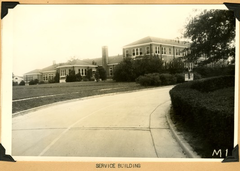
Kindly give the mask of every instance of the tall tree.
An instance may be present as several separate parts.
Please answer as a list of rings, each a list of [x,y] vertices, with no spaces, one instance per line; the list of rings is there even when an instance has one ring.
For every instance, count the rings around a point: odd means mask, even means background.
[[[187,25],[185,30],[184,37],[190,39],[192,41],[189,49],[191,53],[186,57],[193,61],[204,55],[206,58],[206,62],[212,62],[217,61],[221,59],[226,59],[231,56],[235,56],[235,20],[233,11],[221,10],[206,10],[201,13],[195,17],[190,20]]]

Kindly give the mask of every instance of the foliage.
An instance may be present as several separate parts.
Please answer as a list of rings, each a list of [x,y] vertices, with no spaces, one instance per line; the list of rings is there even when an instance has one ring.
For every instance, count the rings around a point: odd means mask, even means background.
[[[12,81],[12,86],[17,86],[18,84],[18,82],[16,82]]]
[[[176,80],[177,83],[181,83],[185,82],[185,77],[184,73],[177,73],[179,74],[175,74]]]
[[[235,33],[235,19],[233,11],[221,10],[205,10],[199,15],[190,20],[186,27],[184,35],[186,38],[190,38],[192,42],[190,48],[191,53],[187,56],[188,60],[194,61],[203,55],[205,55],[207,59],[206,61],[209,63],[214,61],[218,61],[220,59],[226,59],[230,56],[235,56],[235,47],[234,43]]]
[[[87,68],[87,72],[86,76],[89,81],[91,80],[93,74],[92,73],[92,69]]]
[[[171,74],[181,73],[185,70],[184,65],[184,63],[181,58],[176,58],[172,60],[168,65],[168,69]]]
[[[135,78],[136,78],[142,75],[152,73],[161,73],[162,69],[163,62],[162,61],[158,56],[143,56],[143,57],[139,59],[133,60],[132,61],[133,70]]]
[[[210,77],[224,75],[235,75],[235,66],[233,65],[228,65],[230,66],[222,67],[198,67],[194,68],[194,72],[196,72],[201,75],[201,77],[205,78]]]
[[[234,86],[235,78],[234,76],[218,76],[220,77],[215,77],[209,78],[198,80],[198,82],[194,84],[192,84],[191,88],[194,89],[195,89],[201,92],[209,92],[229,87],[233,87]]]
[[[75,70],[73,69],[71,70],[70,70],[68,75],[66,77],[66,82],[75,82],[76,81]]]
[[[160,57],[154,56],[144,56],[138,59],[125,58],[123,61],[114,68],[114,74],[113,79],[117,81],[129,81],[127,82],[133,81],[140,76],[143,75],[151,73],[161,73],[162,69],[162,60],[158,58]]]
[[[54,82],[56,83],[59,83],[60,75],[58,71],[57,70],[54,78]]]
[[[220,82],[226,82],[229,81],[229,77],[223,76],[221,81],[215,81],[220,79],[220,77],[189,82],[177,85],[170,92],[172,104],[175,114],[181,117],[184,124],[193,132],[195,136],[199,136],[206,140],[214,149],[218,148],[219,149],[223,148],[227,149],[231,148],[233,144],[234,108],[234,88],[229,84],[227,88],[223,88]],[[215,85],[209,88],[209,92],[205,94],[205,90],[202,92],[196,89],[202,86],[206,89],[207,85]]]
[[[197,80],[202,78],[202,77],[199,73],[195,72],[194,73],[194,80]]]
[[[139,76],[136,80],[136,82],[143,86],[152,86],[169,85],[175,84],[177,83],[177,79],[174,75],[168,74],[150,73],[152,74],[146,74],[143,76]]]
[[[50,79],[49,78],[48,83],[55,83],[55,80],[54,79]]]
[[[99,74],[99,78],[102,80],[106,80],[107,76],[105,69],[101,66],[98,66],[97,70]]]
[[[35,80],[31,80],[29,83],[29,85],[35,85],[39,83],[39,80],[37,79],[33,79]]]
[[[98,69],[95,73],[95,78],[98,83],[100,76]]]
[[[175,76],[170,74],[160,74],[160,79],[162,83],[162,85],[169,85],[176,84],[177,80]]]
[[[121,62],[114,68],[114,72],[113,79],[117,81],[118,82],[122,81],[125,82],[130,82],[135,81],[136,75],[135,77],[133,66],[133,59],[129,58],[126,58]]]
[[[143,86],[157,86],[161,85],[161,81],[158,73],[154,73],[152,74],[146,74],[143,76],[139,76],[136,80],[136,82]]]
[[[45,84],[45,82],[44,81],[40,81],[39,84]]]
[[[75,75],[76,81],[81,81],[82,79],[82,77],[80,73],[78,73]]]
[[[23,79],[19,84],[20,86],[24,86],[25,85],[25,81]]]

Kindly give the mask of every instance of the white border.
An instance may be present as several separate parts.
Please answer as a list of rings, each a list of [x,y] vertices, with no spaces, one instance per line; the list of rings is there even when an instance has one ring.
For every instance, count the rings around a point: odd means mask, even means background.
[[[1,144],[6,148],[6,153],[11,155],[12,151],[12,91],[12,86],[8,86],[13,84],[12,83],[11,77],[12,73],[12,64],[14,52],[7,54],[2,49],[2,78],[1,87],[2,85],[1,94]],[[150,162],[201,162],[222,162],[223,158],[217,159],[203,159],[205,158],[197,159],[192,159],[186,158],[188,159],[170,158],[126,158],[92,157],[50,157],[20,156],[12,156],[15,160],[20,161],[90,161],[94,162],[98,161],[109,162],[114,161],[119,162],[123,161]],[[234,147],[238,142],[238,98],[239,64],[239,23],[236,19],[236,52],[235,63],[237,64],[235,68],[235,107],[234,114],[235,118],[234,125]],[[228,9],[223,5],[196,5],[200,8],[207,8],[206,7],[213,9]],[[8,45],[11,47],[11,41],[13,41],[13,37],[7,42],[2,43],[2,47]],[[14,17],[10,14],[14,11],[11,9],[9,9],[8,17]],[[4,18],[2,21],[2,27],[4,24]],[[2,33],[2,40],[4,35]],[[172,6],[177,6],[175,5],[169,5]],[[1,28],[4,30],[4,27]]]

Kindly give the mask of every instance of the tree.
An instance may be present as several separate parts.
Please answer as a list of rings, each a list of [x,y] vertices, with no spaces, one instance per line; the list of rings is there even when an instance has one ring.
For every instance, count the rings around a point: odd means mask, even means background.
[[[189,21],[185,29],[184,37],[191,39],[192,42],[189,49],[191,53],[185,57],[189,60],[194,61],[200,57],[204,55],[206,59],[205,62],[209,63],[218,61],[221,59],[226,59],[230,56],[235,56],[235,39],[234,41],[235,35],[235,20],[233,11],[221,10],[205,10],[200,14]]]
[[[151,73],[161,73],[163,64],[162,60],[157,56],[144,56],[139,59],[133,61],[134,71],[136,78],[140,76],[141,75],[143,75]]]
[[[97,70],[99,74],[99,78],[102,80],[106,80],[107,76],[105,69],[101,66],[98,66]]]
[[[76,81],[81,81],[82,79],[82,77],[79,71],[75,76],[76,77]]]
[[[114,72],[113,79],[119,82],[120,81],[128,82],[135,81],[136,75],[135,77],[133,65],[133,60],[130,58],[126,58],[115,67]]]
[[[25,85],[25,81],[23,79],[19,84],[20,86],[24,86]]]
[[[92,69],[88,68],[87,69],[86,78],[90,81],[92,77]]]
[[[60,75],[58,71],[57,70],[54,78],[54,82],[56,83],[59,83]]]
[[[75,82],[76,80],[75,70],[73,69],[69,71],[69,75],[66,76],[66,82]]]
[[[183,59],[177,58],[173,59],[169,64],[168,69],[171,75],[172,74],[181,73],[185,70],[184,66],[184,62],[181,60]]]
[[[98,83],[100,76],[98,69],[95,73],[95,78]]]

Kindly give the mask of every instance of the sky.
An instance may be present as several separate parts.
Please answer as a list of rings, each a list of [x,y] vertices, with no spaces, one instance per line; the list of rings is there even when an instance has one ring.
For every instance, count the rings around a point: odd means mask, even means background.
[[[91,58],[99,58],[102,54],[102,46],[108,46],[108,50],[109,56],[121,55],[123,46],[145,37],[152,36],[161,38],[174,39],[181,37],[188,20],[190,16],[196,15],[203,9],[215,8],[216,6],[184,5],[179,5],[175,6],[171,5],[18,5],[13,9],[9,10],[9,14],[2,20],[2,45],[3,57],[7,57],[12,59],[12,72],[16,75],[22,76],[25,73],[36,69],[40,69],[52,65],[54,60],[56,63],[65,62],[73,57],[80,59]],[[227,8],[223,5],[218,7],[225,9]]]

